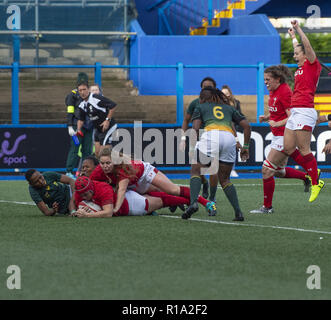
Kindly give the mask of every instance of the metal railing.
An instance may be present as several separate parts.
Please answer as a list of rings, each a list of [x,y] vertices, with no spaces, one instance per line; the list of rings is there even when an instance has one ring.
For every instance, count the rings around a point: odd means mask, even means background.
[[[176,100],[177,104],[176,113],[176,125],[181,126],[184,116],[184,69],[209,68],[245,68],[256,69],[257,73],[257,111],[256,122],[259,123],[259,116],[264,114],[264,69],[269,66],[261,62],[255,65],[185,65],[180,62],[175,65],[103,65],[99,62],[97,62],[93,65],[21,65],[14,61],[11,65],[0,66],[0,69],[11,70],[12,75],[11,78],[12,115],[12,125],[16,126],[20,124],[19,117],[19,71],[25,69],[55,69],[59,68],[66,69],[72,68],[79,69],[94,69],[94,81],[102,87],[102,69],[112,68],[127,69],[152,68],[168,68],[176,70]],[[298,67],[296,64],[286,64],[287,67],[292,68]],[[326,66],[331,66],[329,62]]]
[[[58,7],[98,7],[102,6],[107,7],[117,7],[123,4],[125,0],[33,0],[35,1],[28,0],[24,1],[24,0],[4,0],[0,1],[0,5],[7,6],[13,4],[20,6],[25,6],[32,7],[37,5],[41,6]]]
[[[192,0],[188,1],[180,0],[170,0],[164,3],[166,1],[159,1],[154,4],[147,7],[147,10],[151,10],[160,5],[164,4],[162,7],[158,8],[158,12],[159,34],[163,34],[165,30],[169,35],[180,34],[189,34],[189,26],[196,27],[201,26],[202,20],[204,18],[208,18],[209,25],[211,25],[214,14],[214,10],[222,10],[226,8],[228,3],[234,0]],[[185,25],[179,21],[181,17],[191,25]]]

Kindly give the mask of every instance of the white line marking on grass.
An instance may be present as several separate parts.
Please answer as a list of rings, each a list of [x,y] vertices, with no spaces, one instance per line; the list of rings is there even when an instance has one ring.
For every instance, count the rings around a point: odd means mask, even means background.
[[[246,187],[257,186],[262,186],[262,183],[252,184],[254,183],[250,184],[243,184],[237,183],[232,181],[236,188],[238,187],[242,187],[242,186]],[[301,184],[299,183],[295,184],[287,183],[282,183],[278,185],[281,186],[297,186]],[[182,186],[190,187],[190,185],[184,184],[176,184]],[[222,189],[222,187],[220,186],[218,186],[218,189]]]
[[[249,227],[268,228],[286,230],[304,232],[327,234],[331,235],[331,232],[326,231],[314,230],[290,227],[275,226],[269,225],[263,225],[251,224],[243,223],[229,222],[213,220],[209,220],[194,218],[190,218],[191,221],[204,222],[208,223],[221,224],[227,225],[242,226]],[[24,202],[14,201],[0,200],[0,203],[9,203],[26,205],[30,205],[35,206],[35,202]],[[176,219],[180,219],[182,218],[178,216],[160,215],[159,214],[160,217]]]
[[[249,227],[253,227],[268,228],[286,230],[304,232],[316,233],[327,234],[331,235],[331,232],[326,231],[314,230],[304,229],[300,228],[288,227],[277,226],[269,225],[264,225],[250,224],[244,223],[228,222],[213,220],[209,220],[194,218],[190,218],[191,221],[204,222],[209,223],[220,224],[231,225]],[[177,216],[162,215],[158,215],[161,217],[177,219],[181,219],[181,217]]]
[[[15,204],[30,205],[35,205],[35,203],[33,202],[26,202],[12,201],[4,200],[0,200],[0,203],[11,203]]]

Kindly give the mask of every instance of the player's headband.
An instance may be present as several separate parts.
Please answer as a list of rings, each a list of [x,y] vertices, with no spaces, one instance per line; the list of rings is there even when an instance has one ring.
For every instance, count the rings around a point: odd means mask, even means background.
[[[78,177],[75,182],[75,187],[76,191],[80,194],[87,193],[85,192],[92,191],[94,194],[94,186],[93,182],[89,178],[85,176],[80,176],[82,177]]]

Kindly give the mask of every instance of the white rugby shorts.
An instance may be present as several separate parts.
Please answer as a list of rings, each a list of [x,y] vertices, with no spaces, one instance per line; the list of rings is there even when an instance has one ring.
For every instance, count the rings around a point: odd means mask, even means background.
[[[284,136],[276,136],[272,135],[272,138],[270,146],[271,148],[278,151],[282,151],[284,146]]]
[[[211,131],[206,131],[202,134],[200,139],[197,143],[195,149],[212,158],[217,158],[221,161],[230,163],[234,163],[236,159],[236,143],[234,135],[231,132],[218,130],[209,130]]]
[[[287,121],[286,125],[286,129],[287,128],[291,130],[302,130],[313,131],[316,124],[317,118],[318,117],[317,112],[314,108],[291,108],[291,114]]]
[[[134,216],[144,215],[148,212],[146,211],[147,205],[147,199],[138,193],[132,190],[128,190],[125,194],[125,197],[128,203],[129,209],[129,215]]]
[[[156,168],[149,163],[147,162],[143,162],[144,166],[144,170],[143,174],[140,178],[137,183],[137,185],[133,186],[134,190],[139,193],[141,194],[145,194],[149,188],[152,182],[158,171]]]

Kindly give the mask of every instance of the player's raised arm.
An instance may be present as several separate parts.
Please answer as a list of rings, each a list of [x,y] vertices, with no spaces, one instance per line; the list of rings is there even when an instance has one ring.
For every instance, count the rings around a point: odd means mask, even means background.
[[[315,61],[316,57],[316,55],[312,47],[308,38],[303,31],[300,26],[297,20],[293,20],[292,22],[291,20],[292,27],[298,34],[300,37],[304,48],[304,52],[308,60],[312,63]]]

